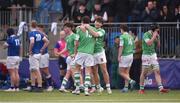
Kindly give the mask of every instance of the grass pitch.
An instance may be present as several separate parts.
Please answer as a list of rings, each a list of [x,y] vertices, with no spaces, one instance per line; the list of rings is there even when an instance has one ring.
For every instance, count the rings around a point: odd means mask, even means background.
[[[34,93],[24,91],[16,92],[8,92],[0,91],[0,103],[131,103],[160,103],[158,102],[165,103],[180,103],[180,90],[173,90],[166,94],[162,94],[160,93],[156,90],[146,90],[146,94],[142,95],[137,93],[139,92],[136,90],[132,92],[125,93],[121,93],[120,90],[113,90],[113,94],[109,95],[108,95],[105,90],[101,95],[99,95],[96,93],[95,93],[90,96],[84,96],[84,94],[83,93],[79,95],[74,95],[70,93],[60,93],[60,92],[56,90],[52,92]]]

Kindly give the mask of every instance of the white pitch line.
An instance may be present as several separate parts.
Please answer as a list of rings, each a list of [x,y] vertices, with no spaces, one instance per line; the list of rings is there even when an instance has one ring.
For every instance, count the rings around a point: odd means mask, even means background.
[[[176,103],[180,103],[180,99],[136,99],[130,100],[127,99],[123,100],[54,100],[38,101],[20,101],[16,102],[10,101],[1,102],[0,100],[0,103],[58,103],[56,102],[61,103],[66,103],[64,102],[71,103],[140,103],[138,102],[143,103],[157,103],[161,102],[166,103],[173,103],[171,102]],[[145,102],[148,101],[150,102]]]

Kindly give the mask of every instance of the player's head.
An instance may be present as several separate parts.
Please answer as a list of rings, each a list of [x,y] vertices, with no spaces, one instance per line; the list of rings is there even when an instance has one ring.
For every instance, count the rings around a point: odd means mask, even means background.
[[[121,26],[120,24],[120,29],[121,33],[128,32],[128,26],[124,24],[122,24]]]
[[[97,17],[95,21],[95,27],[97,28],[101,28],[103,25],[103,21],[102,17]]]
[[[37,26],[40,31],[43,31],[44,29],[44,25],[40,24],[37,25],[39,26]]]
[[[137,33],[135,28],[131,28],[129,31],[129,34],[133,36],[137,36]]]
[[[60,33],[60,39],[64,39],[66,36],[66,35],[65,31],[61,30],[63,31],[60,31],[59,35]]]
[[[119,44],[120,40],[119,36],[117,36],[114,38],[114,42],[117,44]]]
[[[66,34],[67,34],[71,33],[74,28],[74,24],[70,22],[68,22],[64,24],[63,29]]]
[[[155,23],[154,23],[150,26],[150,30],[154,31],[153,32],[157,31],[159,34],[160,29],[159,25]]]
[[[13,28],[9,28],[8,30],[7,28],[7,35],[10,36],[15,34],[15,32]]]
[[[33,28],[37,28],[37,22],[34,20],[32,20],[30,25],[32,29]]]
[[[88,16],[84,16],[81,21],[82,24],[89,24],[90,22],[90,18]]]

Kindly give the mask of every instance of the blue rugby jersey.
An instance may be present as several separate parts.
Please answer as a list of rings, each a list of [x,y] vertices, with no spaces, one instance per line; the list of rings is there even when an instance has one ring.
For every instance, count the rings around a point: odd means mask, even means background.
[[[36,30],[32,30],[34,31],[29,32],[29,40],[32,38],[34,38],[34,45],[32,49],[32,53],[35,54],[39,54],[43,44],[44,44],[43,40],[44,36],[43,34]]]
[[[6,55],[11,56],[19,56],[20,54],[20,47],[21,43],[19,37],[15,35],[11,35],[7,40],[6,42],[8,45],[8,54]]]

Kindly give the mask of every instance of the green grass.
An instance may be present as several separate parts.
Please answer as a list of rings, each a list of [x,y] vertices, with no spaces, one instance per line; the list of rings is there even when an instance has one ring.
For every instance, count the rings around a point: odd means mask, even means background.
[[[114,103],[112,102],[120,103],[118,102],[125,103],[129,102],[144,103],[149,103],[162,102],[171,103],[173,102],[180,103],[180,90],[173,90],[166,94],[161,94],[156,90],[148,90],[147,89],[146,94],[142,95],[138,94],[138,92],[136,91],[125,93],[120,93],[120,91],[118,90],[113,90],[113,94],[109,95],[104,91],[103,94],[99,95],[97,93],[93,94],[90,96],[84,96],[84,94],[83,93],[79,95],[74,95],[70,93],[61,93],[56,90],[57,91],[50,92],[36,93],[32,93],[23,91],[17,92],[8,92],[0,91],[0,103],[15,103],[45,103],[43,102],[50,103],[98,103]]]

